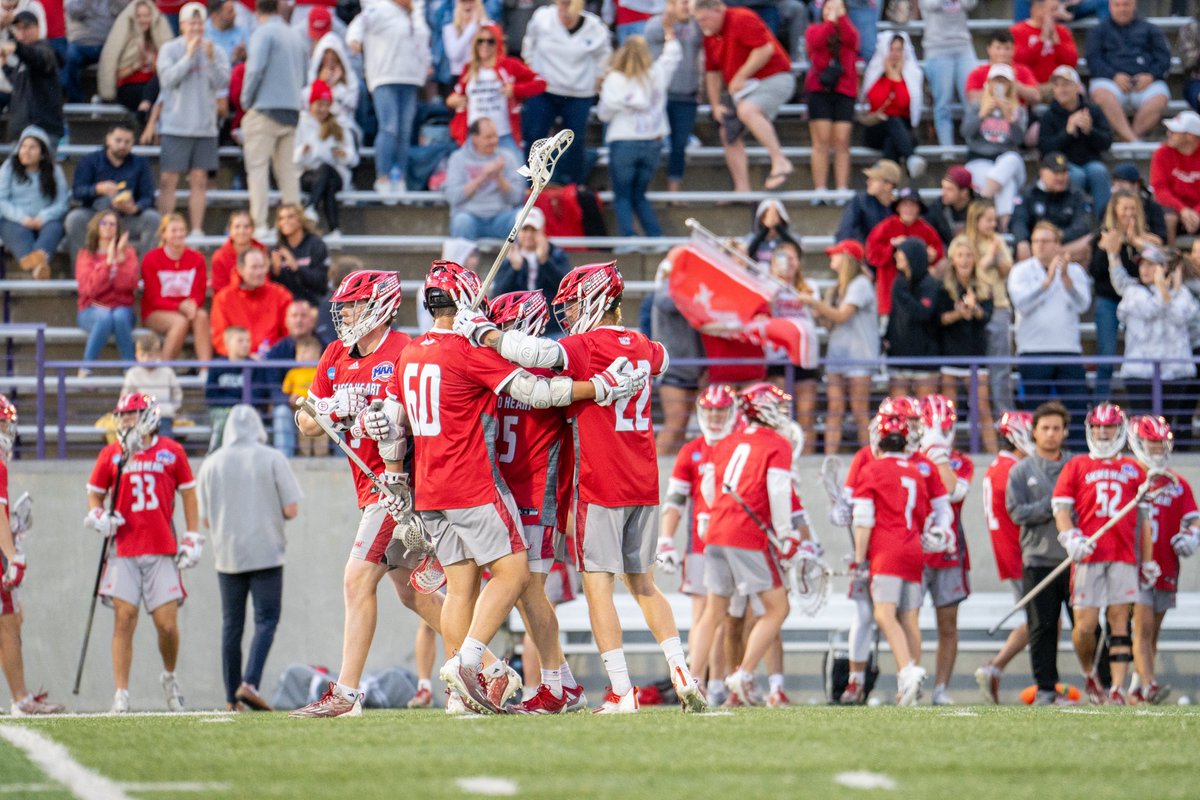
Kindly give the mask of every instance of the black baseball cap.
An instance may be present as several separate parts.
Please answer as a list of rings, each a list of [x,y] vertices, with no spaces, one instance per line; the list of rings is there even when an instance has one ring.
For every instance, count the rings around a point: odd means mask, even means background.
[[[1052,152],[1046,154],[1042,159],[1039,166],[1044,169],[1049,169],[1055,172],[1064,172],[1068,171],[1069,163],[1065,155],[1060,152]]]
[[[1112,171],[1112,179],[1135,183],[1139,183],[1143,181],[1136,165],[1131,161],[1124,161],[1117,164]]]
[[[12,24],[14,26],[32,25],[36,26],[39,24],[38,19],[35,14],[27,10],[23,10],[15,13]]]

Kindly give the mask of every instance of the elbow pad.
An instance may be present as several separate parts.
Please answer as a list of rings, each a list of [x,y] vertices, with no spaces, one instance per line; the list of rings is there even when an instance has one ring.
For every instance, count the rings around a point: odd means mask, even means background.
[[[498,350],[501,356],[511,362],[527,368],[545,368],[552,369],[562,367],[564,363],[563,352],[558,343],[548,339],[533,336],[514,330],[502,332]]]
[[[791,530],[792,504],[793,491],[790,472],[780,469],[772,468],[767,470],[766,484],[772,528],[782,536],[783,532]]]
[[[1051,508],[1053,513],[1056,514],[1062,511],[1074,512],[1074,501],[1068,498],[1053,497],[1051,501]]]
[[[537,409],[545,409],[553,407],[563,407],[569,405],[572,401],[573,380],[565,376],[549,378],[539,378],[521,369],[513,378],[506,388],[507,393],[515,399]]]
[[[963,501],[969,492],[970,484],[961,478],[957,480],[953,489],[948,496],[951,503],[958,503]]]
[[[950,529],[952,525],[953,519],[949,496],[943,496],[932,500],[932,524],[934,527]]]
[[[385,462],[399,463],[403,461],[406,449],[405,426],[405,420],[401,404],[396,399],[389,396],[385,398],[381,409],[395,427],[396,437],[377,442],[380,455]]]
[[[875,522],[875,509],[873,501],[869,499],[853,499],[852,523],[855,528],[861,527],[871,529],[873,529]]]
[[[687,502],[691,492],[691,484],[672,477],[669,480],[664,505],[669,508],[675,508],[681,515],[684,513]]]

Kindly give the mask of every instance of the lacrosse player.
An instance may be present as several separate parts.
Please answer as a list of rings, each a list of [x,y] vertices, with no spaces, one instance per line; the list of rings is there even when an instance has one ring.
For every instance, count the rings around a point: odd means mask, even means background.
[[[22,537],[29,532],[31,503],[27,494],[11,505],[8,490],[8,462],[11,456],[17,425],[17,409],[4,395],[0,395],[0,502],[4,507],[4,514],[0,516],[0,669],[4,674],[12,696],[11,713],[13,717],[62,713],[65,707],[48,701],[45,691],[35,695],[28,691],[25,681],[21,637],[22,611],[18,596],[18,587],[22,584],[26,568],[26,558],[22,544]]]
[[[1122,513],[1123,507],[1133,499],[1147,475],[1134,459],[1120,455],[1127,438],[1126,416],[1119,406],[1104,401],[1091,409],[1085,419],[1085,436],[1089,454],[1072,457],[1057,478],[1052,500],[1059,541],[1075,564],[1072,593],[1074,616],[1073,641],[1091,703],[1126,705],[1127,699],[1123,687],[1133,655],[1129,624],[1132,605],[1137,598],[1140,560],[1140,582],[1153,585],[1161,575],[1161,569],[1154,559],[1149,514]],[[1109,658],[1113,684],[1106,692],[1096,675],[1097,632],[1101,608],[1107,608]],[[1096,542],[1090,539],[1105,524],[1115,520],[1111,529]]]
[[[111,710],[115,713],[129,712],[129,682],[133,637],[138,619],[138,604],[143,605],[155,624],[164,669],[160,678],[169,711],[184,711],[184,699],[174,672],[180,640],[176,611],[186,598],[180,570],[194,567],[201,557],[205,537],[197,532],[200,523],[194,477],[184,449],[176,441],[158,435],[159,407],[155,397],[134,392],[121,398],[113,412],[117,422],[117,441],[101,450],[87,484],[88,514],[83,523],[109,541],[99,592],[104,603],[114,609],[112,653],[116,689]],[[172,522],[177,491],[182,497],[186,532],[177,544]],[[113,500],[106,509],[105,497],[112,490]]]
[[[1193,555],[1200,540],[1200,517],[1191,487],[1176,470],[1168,470],[1175,481],[1159,477],[1154,485],[1163,489],[1151,497],[1147,508],[1153,543],[1153,559],[1162,571],[1155,581],[1141,583],[1134,607],[1133,628],[1135,671],[1131,680],[1130,702],[1160,704],[1171,690],[1156,683],[1154,674],[1158,637],[1166,612],[1176,606],[1180,557]],[[1129,420],[1128,436],[1131,450],[1146,469],[1166,471],[1174,439],[1169,425],[1163,417],[1141,416]]]
[[[1011,519],[1006,506],[1006,497],[1009,474],[1018,462],[1034,451],[1032,436],[1032,413],[1006,410],[1001,416],[998,426],[1001,450],[984,475],[982,500],[1000,580],[1011,587],[1016,601],[1021,599],[1024,593],[1019,526]],[[999,705],[999,690],[1004,667],[1028,645],[1028,626],[1024,622],[1013,629],[1000,652],[975,672],[975,678],[986,701]]]

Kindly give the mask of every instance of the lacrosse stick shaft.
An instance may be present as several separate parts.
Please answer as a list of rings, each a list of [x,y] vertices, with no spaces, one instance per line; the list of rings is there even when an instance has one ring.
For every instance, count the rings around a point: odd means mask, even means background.
[[[391,490],[362,459],[331,424],[317,412],[310,398],[304,398],[298,403],[298,407],[312,418],[322,430],[348,458],[368,479],[380,493]]]
[[[841,460],[836,456],[826,456],[822,462],[821,473],[824,486],[831,506],[835,506],[845,502],[842,492],[843,488],[842,480],[840,476],[841,470]],[[848,533],[852,557],[855,549],[855,540],[852,524],[844,527]]]
[[[98,598],[98,594],[113,537],[107,535],[103,542],[98,565],[91,595],[90,605],[74,683],[72,693],[77,696],[80,691],[83,672],[91,635]],[[124,452],[116,467],[112,493],[110,497],[107,510],[110,514],[115,510],[124,468],[128,457]]]
[[[777,551],[782,550],[782,544],[773,528],[765,524],[743,499],[734,486],[726,484],[723,489],[731,495],[751,519],[764,534],[772,545]]]

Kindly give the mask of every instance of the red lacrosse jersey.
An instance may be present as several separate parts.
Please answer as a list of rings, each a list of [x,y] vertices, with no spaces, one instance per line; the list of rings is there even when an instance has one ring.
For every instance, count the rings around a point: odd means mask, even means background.
[[[6,519],[10,515],[8,491],[8,474],[7,463],[0,459],[0,502],[3,506]]]
[[[383,339],[372,353],[364,357],[358,355],[357,348],[349,349],[338,339],[327,346],[318,363],[315,378],[309,390],[310,397],[329,398],[339,389],[353,387],[363,392],[369,401],[384,398],[387,386],[394,376],[401,352],[411,339],[406,334],[396,331],[388,331]],[[377,442],[368,438],[359,439],[347,438],[348,442],[371,470],[378,475],[384,471],[383,459],[379,454]],[[378,495],[373,485],[363,472],[350,462],[359,509],[378,502]]]
[[[729,435],[716,444],[712,457],[716,483],[716,491],[705,545],[729,546],[762,551],[768,550],[769,542],[759,523],[770,527],[772,518],[767,480],[769,471],[780,470],[790,474],[792,456],[790,443],[774,429],[752,424],[741,431]],[[757,523],[732,493],[725,490],[727,486],[732,487],[757,518]]]
[[[1171,545],[1171,539],[1200,514],[1190,485],[1175,470],[1170,471],[1179,480],[1178,484],[1169,487],[1153,498],[1149,507],[1151,531],[1154,544],[1153,557],[1162,569],[1162,573],[1154,586],[1159,590],[1178,591],[1179,558]],[[1163,478],[1153,486],[1161,485],[1167,480]]]
[[[871,574],[896,576],[906,581],[917,582],[922,579],[924,563],[920,537],[926,519],[931,511],[930,483],[917,460],[901,454],[886,454],[863,465],[853,489],[854,502],[870,501],[874,507],[875,524],[872,530],[867,553]]]
[[[709,515],[710,511],[702,495],[701,489],[703,470],[711,465],[714,451],[707,443],[704,437],[700,436],[685,443],[677,455],[670,478],[670,492],[687,496],[690,501],[687,553],[703,553],[705,544],[698,534],[700,515]]]
[[[917,453],[906,454],[906,458],[916,465],[927,485],[927,490],[931,500],[948,494],[943,483],[939,472],[934,464],[922,453]],[[870,447],[863,447],[856,452],[848,469],[845,481],[846,488],[850,489],[852,494],[859,475],[864,467],[877,459]]]
[[[387,392],[403,404],[414,440],[414,507],[419,510],[445,510],[475,507],[493,502],[497,494],[496,444],[498,440],[497,397],[520,369],[491,349],[475,347],[464,337],[449,330],[433,329],[412,341],[403,351]]]
[[[925,553],[925,564],[930,567],[940,569],[960,566],[964,569],[969,569],[970,565],[968,547],[962,523],[961,512],[966,498],[956,503],[952,503],[953,523],[956,540],[956,551],[953,556],[943,553]],[[957,479],[965,481],[969,484],[973,477],[974,463],[967,455],[956,450],[952,450],[949,456],[949,465]],[[940,479],[940,472],[938,472],[939,482],[944,489],[944,483]]]
[[[498,433],[494,448],[500,473],[520,510],[523,525],[552,527],[565,534],[572,490],[574,458],[571,428],[560,408],[535,409],[503,393],[497,399],[496,414]],[[543,370],[530,370],[541,377],[550,377],[553,373]]]
[[[1070,460],[1059,475],[1053,494],[1053,503],[1069,503],[1073,505],[1078,526],[1084,536],[1090,537],[1119,512],[1135,495],[1145,476],[1144,470],[1133,458],[1120,456],[1109,459],[1097,459],[1087,455],[1077,455]],[[1114,525],[1096,544],[1093,554],[1086,559],[1084,563],[1119,562],[1134,564],[1138,561],[1137,533],[1139,514],[1131,512]]]
[[[116,553],[120,558],[150,555],[176,555],[177,547],[172,521],[174,512],[176,492],[194,487],[195,483],[191,468],[183,447],[172,439],[156,436],[148,447],[130,457],[122,472],[113,508],[126,519],[116,533]],[[114,443],[102,448],[87,484],[88,491],[105,495],[112,486],[121,453],[120,444]]]
[[[994,462],[986,469],[982,484],[984,510],[1000,580],[1023,580],[1023,566],[1019,540],[1020,528],[1009,516],[1006,506],[1006,492],[1009,474],[1019,460],[1011,451],[1001,451]]]
[[[579,500],[609,508],[631,506],[657,505],[659,498],[657,455],[651,416],[651,385],[648,381],[644,389],[635,396],[602,407],[591,401],[576,402],[567,408],[567,416],[574,420],[576,457],[579,467],[577,481]],[[651,340],[639,332],[616,326],[605,326],[583,333],[565,337],[559,342],[567,357],[563,372],[576,380],[587,380],[606,369],[617,357],[626,356],[633,367],[647,370],[650,376],[660,375],[667,365],[667,354],[662,344]]]

